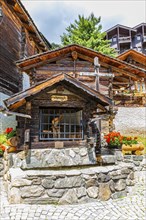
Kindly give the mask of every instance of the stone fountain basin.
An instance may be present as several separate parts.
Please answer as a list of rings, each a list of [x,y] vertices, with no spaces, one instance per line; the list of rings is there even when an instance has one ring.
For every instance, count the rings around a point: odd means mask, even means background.
[[[49,170],[49,168],[45,170],[41,169],[22,170],[21,168],[15,168],[11,167],[7,174],[7,179],[9,180],[8,189],[8,198],[10,203],[46,204],[72,204],[89,202],[98,201],[98,200],[102,201],[119,198],[127,195],[128,186],[134,185],[134,169],[132,164],[125,164],[118,164],[120,165],[104,166],[105,167],[99,166],[90,167],[86,168],[81,166],[75,169],[68,168],[59,170],[53,169]]]

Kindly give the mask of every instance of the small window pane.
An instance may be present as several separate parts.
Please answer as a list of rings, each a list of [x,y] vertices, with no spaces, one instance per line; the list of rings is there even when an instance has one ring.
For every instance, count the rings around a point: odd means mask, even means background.
[[[40,140],[54,140],[61,139],[59,140],[70,139],[83,139],[82,117],[82,111],[78,109],[68,109],[60,108],[62,109],[56,108],[56,109],[51,108],[49,109],[45,108],[43,109],[44,108],[40,109]]]

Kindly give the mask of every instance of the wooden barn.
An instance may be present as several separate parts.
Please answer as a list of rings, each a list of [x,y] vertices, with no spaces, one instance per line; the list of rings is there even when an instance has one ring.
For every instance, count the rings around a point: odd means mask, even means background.
[[[20,76],[18,69],[15,64],[16,60],[22,59],[35,54],[46,51],[50,48],[50,45],[39,31],[34,23],[32,19],[22,4],[20,0],[0,0],[0,58],[1,62],[0,67],[0,92],[7,95],[11,95],[21,90],[22,90],[22,73]]]
[[[98,124],[99,118],[109,117],[110,126],[109,127],[112,131],[112,121],[115,115],[113,98],[114,92],[124,86],[128,85],[130,81],[134,82],[141,79],[141,77],[145,77],[145,71],[141,68],[132,65],[123,61],[102,54],[81,46],[74,44],[58,49],[35,55],[19,61],[16,64],[20,71],[25,72],[30,76],[31,87],[24,91],[18,93],[5,100],[5,104],[9,110],[27,114],[31,116],[31,119],[18,118],[17,135],[19,137],[23,137],[19,144],[21,148],[29,145],[33,148],[54,147],[60,142],[59,146],[65,147],[74,146],[79,146],[92,144],[98,141],[97,135],[100,131],[99,122]]]
[[[145,77],[141,77],[138,81],[137,79],[133,84],[132,82],[126,87],[119,91],[115,98],[118,102],[119,105],[128,106],[145,106],[146,104],[146,79]],[[140,68],[144,69],[144,73],[146,70],[146,55],[143,54],[135,50],[131,49],[128,50],[118,56],[117,58],[128,63],[136,66]]]

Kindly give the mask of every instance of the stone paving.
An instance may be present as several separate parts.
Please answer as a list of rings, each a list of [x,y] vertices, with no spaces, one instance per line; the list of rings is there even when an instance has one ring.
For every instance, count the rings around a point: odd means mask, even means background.
[[[0,220],[145,220],[146,218],[146,198],[145,200],[146,194],[146,175],[145,171],[140,171],[135,173],[136,175],[136,182],[135,186],[129,188],[129,192],[127,197],[114,200],[110,200],[102,202],[98,201],[93,203],[89,203],[77,205],[38,205],[16,204],[10,205],[7,200],[6,192],[4,189],[1,178],[1,194],[0,192],[1,200],[0,199],[1,205]]]

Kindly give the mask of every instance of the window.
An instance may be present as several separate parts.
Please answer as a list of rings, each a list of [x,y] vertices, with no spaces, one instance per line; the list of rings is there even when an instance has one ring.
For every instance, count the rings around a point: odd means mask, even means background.
[[[40,140],[73,140],[83,139],[83,135],[82,116],[82,110],[70,108],[41,108],[40,111]]]
[[[112,38],[113,42],[117,42],[117,37],[114,37]]]
[[[137,35],[137,40],[141,40],[141,36],[139,35]]]

